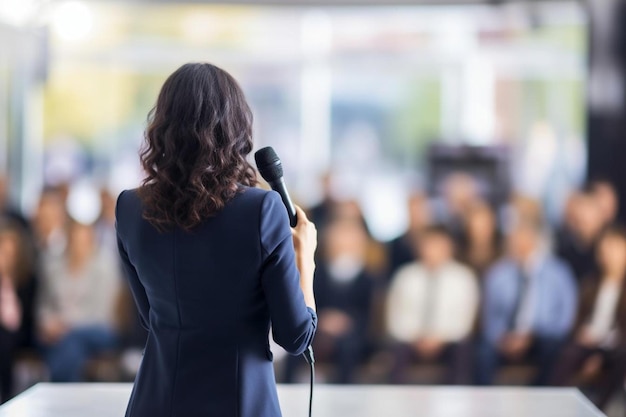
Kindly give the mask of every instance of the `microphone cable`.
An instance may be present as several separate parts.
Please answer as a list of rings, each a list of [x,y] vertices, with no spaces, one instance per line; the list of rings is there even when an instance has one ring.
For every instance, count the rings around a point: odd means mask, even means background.
[[[309,414],[308,412],[309,417],[312,417],[313,394],[314,390],[315,372],[315,360],[313,351],[312,346],[309,346],[303,354],[305,359],[310,366],[310,381],[309,404]]]

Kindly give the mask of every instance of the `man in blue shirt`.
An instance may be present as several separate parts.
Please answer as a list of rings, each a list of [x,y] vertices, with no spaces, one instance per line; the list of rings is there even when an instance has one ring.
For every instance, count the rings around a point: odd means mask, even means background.
[[[508,238],[508,255],[489,270],[485,279],[484,298],[484,308],[482,316],[482,335],[477,354],[477,382],[484,385],[491,384],[496,370],[502,361],[513,362],[524,360],[538,365],[538,372],[534,384],[543,386],[546,382],[559,349],[572,328],[577,308],[577,290],[574,276],[566,264],[555,257],[548,251],[542,238],[542,227],[535,222],[521,221],[515,225]]]

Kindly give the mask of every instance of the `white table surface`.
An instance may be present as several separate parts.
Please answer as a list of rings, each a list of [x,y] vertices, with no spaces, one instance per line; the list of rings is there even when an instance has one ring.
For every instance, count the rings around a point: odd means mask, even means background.
[[[339,386],[331,385],[317,385],[314,397],[314,417],[321,417],[599,417],[604,416],[578,390],[566,388],[548,388],[542,389],[511,387],[486,388],[466,387],[385,386],[367,385]],[[123,416],[131,389],[131,384],[52,384],[42,383],[26,391],[0,408],[0,417],[110,417]],[[308,385],[281,385],[278,390],[284,417],[306,417],[308,409]]]

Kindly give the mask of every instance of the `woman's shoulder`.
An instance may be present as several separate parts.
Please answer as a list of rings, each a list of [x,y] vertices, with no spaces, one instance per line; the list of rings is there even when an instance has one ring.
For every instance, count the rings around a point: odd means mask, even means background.
[[[280,197],[277,192],[256,187],[250,187],[242,186],[239,193],[237,195],[231,202],[231,204],[250,207],[255,207],[255,211],[271,211],[273,206],[279,203],[282,204]]]
[[[127,190],[123,190],[118,196],[115,209],[116,219],[116,224],[119,226],[123,225],[127,226],[139,220],[142,216],[143,211],[141,199],[138,193],[138,189],[129,189]]]
[[[139,196],[139,191],[136,187],[135,189],[128,189],[121,191],[117,198],[116,207],[116,215],[122,214],[127,212],[133,207],[141,207],[141,200]]]
[[[243,197],[243,198],[255,200],[261,202],[267,195],[271,193],[271,190],[268,190],[257,187],[241,186],[240,190],[239,195]]]
[[[275,194],[272,190],[268,190],[256,187],[244,186],[242,185],[238,194],[237,197],[249,200],[256,200],[260,202],[268,195]],[[140,192],[140,188],[135,188],[133,189],[124,189],[119,195],[117,201],[118,206],[122,204],[141,203]]]
[[[117,205],[129,203],[134,200],[134,201],[138,201],[140,200],[139,195],[139,191],[138,187],[133,189],[128,189],[122,190],[118,196],[117,201]]]

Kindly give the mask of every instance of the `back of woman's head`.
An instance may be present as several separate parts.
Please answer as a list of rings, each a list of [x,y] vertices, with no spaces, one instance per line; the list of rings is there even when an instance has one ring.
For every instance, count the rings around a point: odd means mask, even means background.
[[[147,175],[138,192],[145,206],[144,217],[160,230],[165,230],[175,226],[190,230],[218,212],[236,195],[241,185],[252,186],[256,184],[256,173],[246,158],[253,148],[252,133],[252,114],[239,85],[228,73],[210,64],[195,63],[184,65],[172,74],[163,85],[156,104],[149,115],[149,123],[145,135],[145,143],[140,155],[142,165]]]

